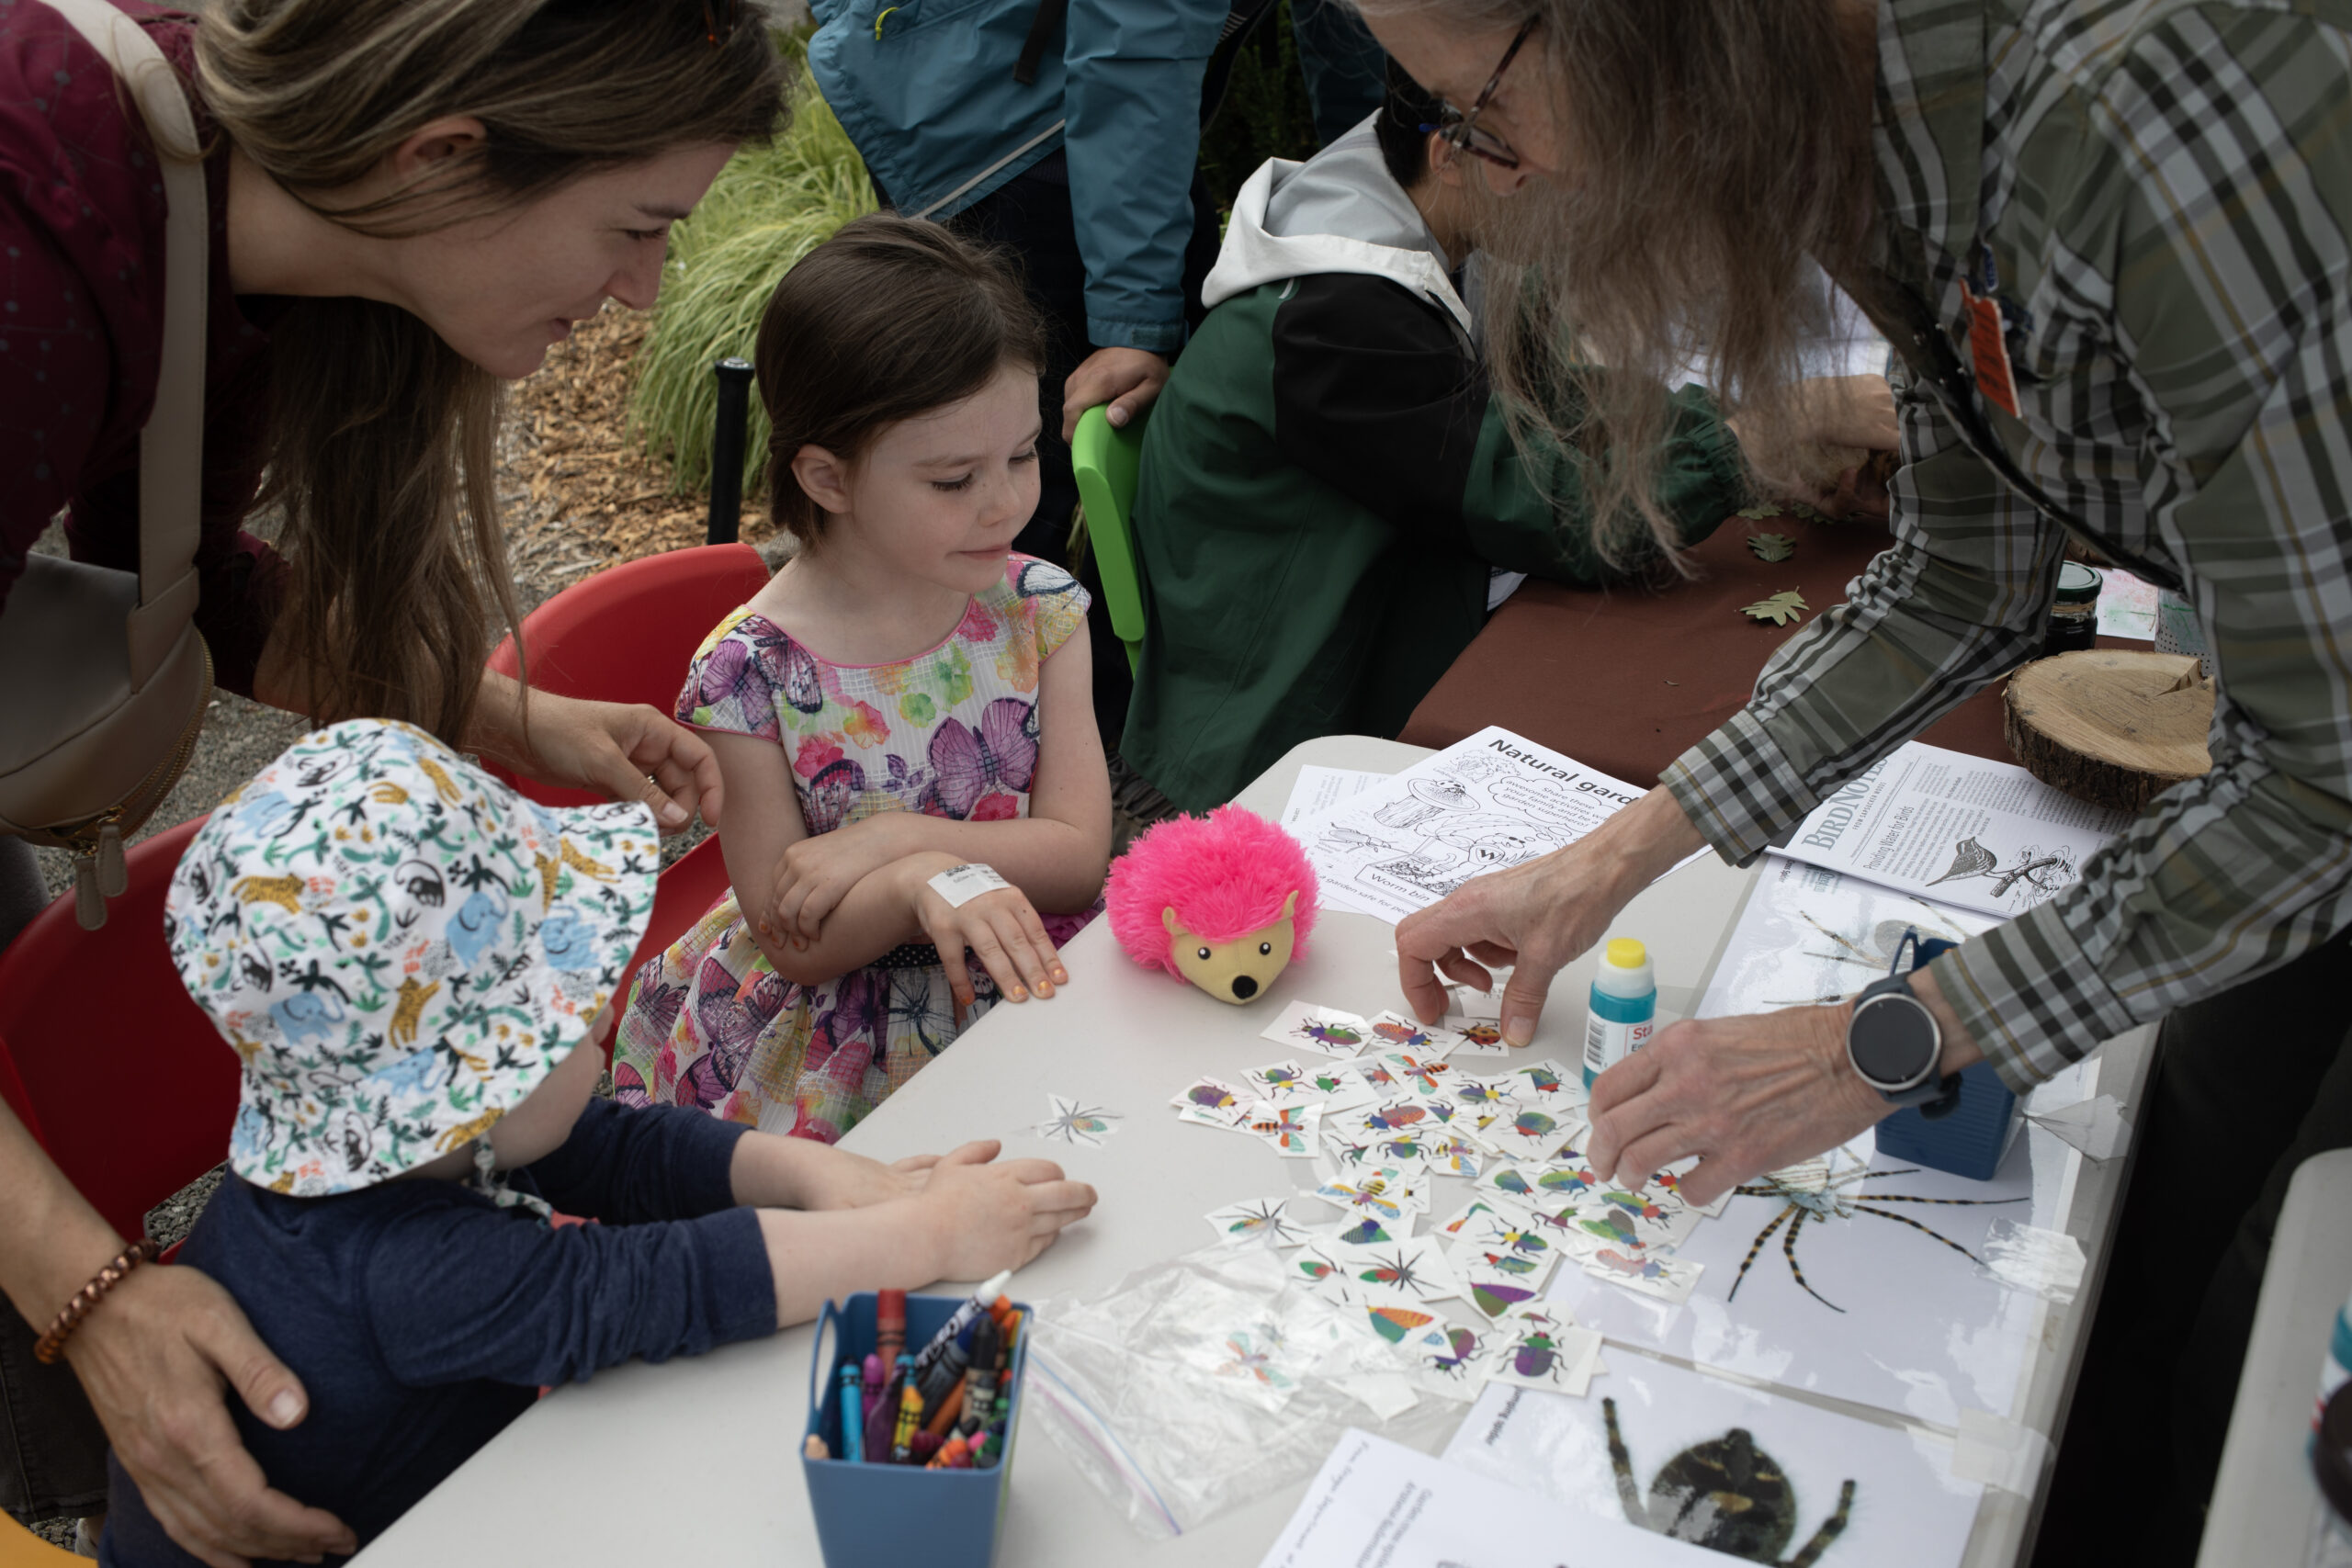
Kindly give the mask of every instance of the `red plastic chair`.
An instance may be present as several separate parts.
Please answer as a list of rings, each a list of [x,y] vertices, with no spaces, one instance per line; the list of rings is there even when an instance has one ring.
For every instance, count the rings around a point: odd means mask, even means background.
[[[684,548],[618,565],[566,589],[526,617],[521,630],[529,652],[529,677],[535,689],[583,699],[645,704],[669,714],[695,652],[718,622],[764,587],[771,574],[756,550],[740,543]],[[716,837],[706,840],[662,874],[646,934],[631,960],[629,973],[671,944],[725,893],[730,882]],[[544,785],[485,763],[532,799],[556,807],[596,804],[605,797],[588,792]],[[519,671],[511,637],[492,655],[489,667],[511,676]],[[610,1057],[610,1031],[600,1043]]]
[[[174,869],[202,818],[141,842],[126,854],[127,890],[109,903],[107,925],[93,932],[79,928],[70,897],[52,901],[0,955],[0,1091],[81,1193],[124,1235],[141,1235],[148,1210],[224,1159],[237,1102],[239,1070],[235,1054],[188,997],[171,963],[162,930],[164,896]]]

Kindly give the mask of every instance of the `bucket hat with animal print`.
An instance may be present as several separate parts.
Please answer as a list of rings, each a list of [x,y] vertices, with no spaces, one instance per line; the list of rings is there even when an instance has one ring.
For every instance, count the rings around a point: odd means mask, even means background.
[[[166,898],[166,936],[180,977],[242,1059],[242,1089],[229,1165],[243,1179],[295,1196],[326,1196],[379,1183],[478,1139],[575,1049],[621,986],[650,911],[661,852],[653,820],[642,803],[552,810],[526,800],[423,731],[402,724],[356,719],[303,737],[210,816],[183,855]]]

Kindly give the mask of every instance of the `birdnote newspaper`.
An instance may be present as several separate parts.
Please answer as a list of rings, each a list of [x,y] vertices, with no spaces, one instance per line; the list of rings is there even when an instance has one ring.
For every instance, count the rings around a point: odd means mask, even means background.
[[[2014,917],[2054,897],[2080,877],[2085,862],[2130,822],[2132,814],[2079,801],[2038,781],[2022,768],[1914,741],[1903,746],[1831,795],[1807,817],[1780,852],[1802,862],[1998,918]]]

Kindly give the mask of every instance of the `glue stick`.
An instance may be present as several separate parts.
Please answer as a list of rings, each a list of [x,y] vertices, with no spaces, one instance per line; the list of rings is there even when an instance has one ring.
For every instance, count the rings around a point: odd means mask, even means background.
[[[1653,971],[1643,942],[1620,937],[1608,942],[1591,985],[1582,1078],[1588,1089],[1606,1068],[1648,1043],[1655,1030],[1657,993]]]

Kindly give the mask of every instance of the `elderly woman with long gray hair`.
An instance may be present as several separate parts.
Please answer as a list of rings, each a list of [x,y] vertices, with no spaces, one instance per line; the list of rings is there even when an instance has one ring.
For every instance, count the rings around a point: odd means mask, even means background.
[[[640,309],[654,301],[670,226],[691,210],[737,145],[768,140],[782,112],[784,77],[763,19],[739,0],[207,0],[189,14],[131,0],[22,0],[0,11],[0,285],[7,308],[0,331],[0,618],[43,612],[60,576],[26,554],[61,510],[74,558],[100,568],[141,563],[141,427],[201,389],[200,460],[191,463],[190,591],[154,602],[175,635],[191,624],[218,683],[324,721],[362,715],[405,719],[536,777],[648,803],[668,829],[719,815],[718,772],[707,745],[655,711],[534,695],[483,667],[492,638],[516,620],[492,481],[502,390],[609,298]],[[25,1517],[102,1508],[106,1438],[176,1540],[212,1564],[353,1550],[343,1523],[266,1488],[223,1406],[225,1382],[257,1419],[283,1428],[304,1419],[307,1395],[216,1284],[190,1268],[130,1269],[83,1314],[64,1311],[125,1247],[0,1102],[0,1505]],[[164,386],[171,218],[197,209],[202,333],[179,388]],[[0,838],[0,908],[15,907],[10,937],[40,898],[30,852]],[[130,778],[167,761],[178,724],[156,738],[123,739]],[[68,1331],[62,1365],[36,1365],[32,1333],[57,1321]],[[240,530],[266,504],[278,519],[273,546]],[[98,1011],[90,1020],[94,1063],[109,1030],[137,1026]],[[44,682],[12,668],[0,680],[17,694]],[[6,709],[0,729],[19,739],[29,721]]]
[[[1453,136],[1509,199],[1533,278],[1489,289],[1499,383],[1537,388],[1577,357],[1656,370],[1704,344],[1716,389],[1758,434],[1789,428],[1810,257],[1864,305],[1904,361],[1891,546],[1834,609],[1767,664],[1749,706],[1670,767],[1660,789],[1562,853],[1472,884],[1398,927],[1404,988],[1433,1020],[1443,975],[1483,984],[1488,964],[1516,963],[1500,1009],[1509,1037],[1528,1040],[1555,973],[1596,941],[1636,891],[1701,846],[1745,864],[1856,773],[2033,652],[2068,540],[2081,540],[2193,604],[2217,677],[2210,773],[2167,791],[2061,896],[1905,976],[1906,1068],[1894,1078],[1849,1004],[1678,1024],[1600,1079],[1592,1095],[1594,1169],[1641,1174],[1697,1156],[1681,1190],[1693,1201],[1835,1145],[1984,1060],[2020,1092],[2138,1023],[2165,1024],[2143,1146],[2043,1542],[2098,1561],[2185,1562],[2195,1550],[2275,1219],[2294,1165],[2352,1137],[2352,124],[2343,113],[2352,11],[2229,0],[2026,4],[2007,0],[1358,0],[1375,34],[1408,72],[1448,102]],[[1641,484],[1665,408],[1651,378],[1614,376],[1590,389],[1602,419],[1577,435],[1621,454],[1616,527],[1657,527]]]

